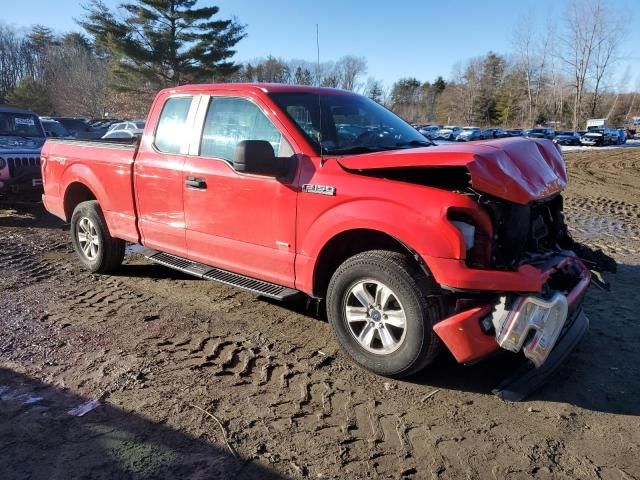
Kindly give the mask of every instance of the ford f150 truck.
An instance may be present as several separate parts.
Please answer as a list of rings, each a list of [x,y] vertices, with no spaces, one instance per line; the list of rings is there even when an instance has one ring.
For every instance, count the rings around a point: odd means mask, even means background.
[[[564,223],[561,193],[568,180],[560,149],[547,139],[506,139],[436,147],[396,115],[367,98],[340,90],[272,84],[189,85],[163,90],[155,98],[140,143],[48,139],[43,150],[44,203],[49,211],[70,223],[71,239],[81,262],[93,272],[108,273],[122,264],[126,242],[141,244],[152,261],[204,278],[237,286],[278,300],[302,293],[326,302],[327,315],[340,346],[358,363],[377,374],[395,377],[411,375],[431,363],[444,345],[461,364],[475,362],[503,349],[524,355],[527,370],[501,388],[502,398],[519,399],[534,387],[569,354],[587,329],[588,321],[580,304],[590,282],[590,270],[578,255],[587,250],[573,242]]]
[[[34,191],[39,194],[42,187],[40,161],[40,152],[45,140],[45,133],[38,116],[32,112],[12,107],[0,106],[0,195],[9,193],[28,192]]]

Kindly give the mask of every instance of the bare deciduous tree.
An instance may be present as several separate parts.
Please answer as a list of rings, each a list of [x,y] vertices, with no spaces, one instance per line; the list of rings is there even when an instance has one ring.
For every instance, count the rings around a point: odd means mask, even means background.
[[[532,20],[533,14],[529,13],[526,17],[521,18],[515,26],[511,36],[511,41],[522,72],[525,80],[528,105],[528,116],[527,120],[528,126],[533,126],[537,118],[541,94],[545,86],[545,81],[547,77],[547,68],[551,36],[550,31],[541,37]]]
[[[95,117],[101,117],[105,114],[107,94],[107,66],[105,62],[94,55],[88,46],[75,36],[71,35],[64,38],[58,45],[54,45],[47,49],[44,73],[44,84],[56,112],[65,115],[83,115]]]
[[[30,67],[30,61],[31,57],[28,44],[25,39],[21,37],[15,29],[2,24],[0,24],[0,102],[4,102],[8,93],[15,88],[23,77],[28,74]]]
[[[367,72],[367,64],[365,59],[361,57],[349,56],[344,56],[337,62],[336,67],[337,74],[340,79],[340,87],[347,90],[354,91],[360,88],[359,78]]]
[[[600,0],[572,0],[566,11],[564,31],[560,38],[560,47],[558,55],[565,65],[567,72],[571,76],[574,93],[573,120],[573,128],[577,128],[584,116],[585,95],[590,76],[599,89],[602,80],[614,62],[617,50],[623,37],[622,31],[617,30],[618,24],[608,7]],[[597,93],[591,111],[594,115],[597,107]]]

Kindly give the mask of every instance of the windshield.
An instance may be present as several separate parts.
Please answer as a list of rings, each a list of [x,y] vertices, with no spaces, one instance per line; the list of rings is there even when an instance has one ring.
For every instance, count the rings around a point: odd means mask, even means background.
[[[0,135],[5,136],[40,137],[40,138],[44,136],[38,118],[34,115],[26,113],[0,112]]]
[[[277,105],[290,117],[319,153],[321,143],[323,152],[330,154],[352,154],[391,149],[432,145],[429,141],[414,128],[391,112],[370,99],[361,96],[329,93],[320,93],[277,92],[269,94]]]

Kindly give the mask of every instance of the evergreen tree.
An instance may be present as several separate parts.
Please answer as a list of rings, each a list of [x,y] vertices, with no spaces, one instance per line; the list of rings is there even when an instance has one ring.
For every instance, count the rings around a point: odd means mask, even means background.
[[[191,82],[211,81],[228,77],[240,68],[230,60],[236,52],[232,48],[245,36],[244,27],[233,20],[214,19],[220,10],[217,6],[194,8],[198,0],[132,0],[121,5],[125,12],[124,18],[119,18],[100,0],[93,0],[85,7],[86,15],[79,23],[93,37],[98,48],[112,52],[114,87],[124,90],[139,90],[143,82],[152,88],[173,86]]]
[[[47,91],[41,83],[29,77],[24,77],[18,84],[7,96],[6,100],[10,105],[34,111],[42,115],[49,115],[54,113]]]
[[[294,80],[296,84],[301,85],[312,85],[312,75],[309,69],[304,69],[300,66],[298,66],[295,72],[294,76]]]
[[[366,92],[366,96],[372,100],[380,104],[383,104],[384,98],[384,91],[381,82],[373,79],[370,79],[367,85]]]
[[[437,78],[432,85],[432,88],[436,96],[444,91],[446,87],[446,83],[442,77],[443,76],[438,76]]]

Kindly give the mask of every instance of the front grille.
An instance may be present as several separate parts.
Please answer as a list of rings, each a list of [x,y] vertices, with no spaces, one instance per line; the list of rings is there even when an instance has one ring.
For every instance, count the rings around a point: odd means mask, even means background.
[[[15,178],[24,174],[27,173],[35,172],[40,170],[40,157],[36,156],[37,157],[11,157],[5,158],[8,165],[9,173],[9,178]]]

